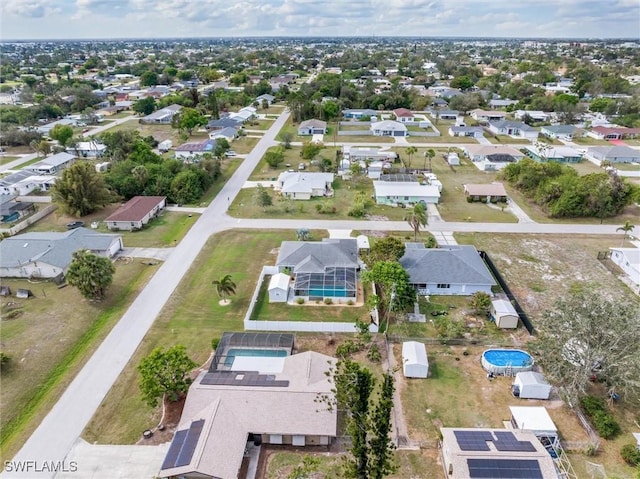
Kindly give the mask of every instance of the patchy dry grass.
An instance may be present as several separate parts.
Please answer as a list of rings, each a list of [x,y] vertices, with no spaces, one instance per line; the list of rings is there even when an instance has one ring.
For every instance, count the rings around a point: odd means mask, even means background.
[[[129,304],[157,268],[137,261],[127,264],[117,262],[114,280],[105,300],[98,303],[85,300],[74,287],[59,289],[53,282],[31,283],[25,280],[3,279],[2,283],[14,291],[18,288],[31,289],[36,297],[29,299],[3,298],[2,351],[13,358],[11,367],[2,378],[2,392],[0,396],[3,456],[11,457],[50,409],[92,352],[125,311]],[[5,315],[10,309],[18,313]]]

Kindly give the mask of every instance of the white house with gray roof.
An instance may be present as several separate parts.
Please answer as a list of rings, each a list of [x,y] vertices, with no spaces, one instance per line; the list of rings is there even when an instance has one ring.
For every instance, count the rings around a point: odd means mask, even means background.
[[[611,146],[593,147],[589,148],[587,154],[593,158],[601,162],[607,160],[613,163],[640,163],[640,151],[634,149],[627,146],[618,145],[616,146]]]
[[[507,135],[516,138],[523,138],[531,140],[537,139],[538,135],[538,131],[523,122],[504,120],[503,121],[491,122],[489,124],[489,130],[496,135]]]
[[[299,200],[308,200],[314,197],[330,196],[332,193],[332,185],[334,178],[334,173],[313,173],[288,171],[280,174],[277,181],[277,188],[284,197]]]
[[[57,178],[53,175],[38,175],[29,170],[24,169],[12,174],[6,176],[0,179],[0,194],[5,194],[19,196],[25,196],[36,190],[47,191],[54,185]]]
[[[87,250],[94,254],[110,258],[117,254],[123,247],[122,236],[115,234],[109,234],[97,233],[87,228],[79,228],[64,232],[35,232],[22,234],[7,238],[0,242],[0,277],[33,278],[55,278],[65,273],[71,262],[73,253],[79,250]]]
[[[73,155],[65,152],[61,152],[51,156],[47,157],[42,160],[27,166],[25,169],[41,175],[53,175],[62,170],[72,165],[76,157]]]
[[[288,241],[282,242],[276,263],[280,272],[288,271],[294,278],[294,296],[312,300],[330,298],[337,301],[344,300],[355,300],[357,292],[358,271],[360,267],[358,260],[358,247],[356,238],[334,239],[325,238],[319,242]]]
[[[408,136],[408,131],[407,126],[400,122],[392,120],[385,120],[377,122],[371,124],[370,129],[373,135],[377,136],[405,137]]]
[[[479,291],[492,294],[491,289],[496,283],[491,273],[474,246],[468,245],[455,245],[438,248],[427,248],[421,243],[407,243],[404,255],[399,261],[410,276],[410,284],[416,288],[420,295],[471,295]]]
[[[140,123],[153,124],[171,124],[173,117],[182,109],[182,105],[174,104],[166,107],[162,109],[156,111],[140,119]]]

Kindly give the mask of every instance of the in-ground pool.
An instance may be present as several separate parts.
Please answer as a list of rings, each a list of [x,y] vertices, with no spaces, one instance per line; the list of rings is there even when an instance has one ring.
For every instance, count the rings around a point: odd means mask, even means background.
[[[483,352],[481,361],[484,369],[489,372],[498,375],[505,375],[514,376],[519,372],[528,371],[532,370],[534,362],[533,358],[525,351],[514,349],[490,349]]]
[[[227,351],[224,363],[227,366],[232,366],[236,356],[255,357],[267,357],[271,358],[276,357],[286,357],[289,353],[283,349],[270,349],[248,348],[247,349],[241,348],[232,348]]]

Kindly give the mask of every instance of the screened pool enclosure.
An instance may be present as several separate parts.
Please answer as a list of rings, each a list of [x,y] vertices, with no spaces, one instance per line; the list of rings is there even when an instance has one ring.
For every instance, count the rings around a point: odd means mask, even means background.
[[[357,272],[355,268],[339,267],[331,267],[326,269],[324,273],[297,273],[295,277],[294,290],[295,297],[307,297],[311,300],[322,300],[325,298],[356,298],[357,294]]]

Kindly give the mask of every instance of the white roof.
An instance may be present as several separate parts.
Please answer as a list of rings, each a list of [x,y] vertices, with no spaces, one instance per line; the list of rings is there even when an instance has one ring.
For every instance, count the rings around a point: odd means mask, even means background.
[[[333,173],[312,173],[290,172],[282,172],[278,178],[278,182],[282,184],[281,191],[285,193],[302,192],[306,192],[310,193],[315,189],[322,189],[326,188],[327,184],[333,182],[334,177]]]
[[[282,289],[287,290],[289,285],[290,279],[289,275],[282,273],[277,273],[271,277],[268,288],[269,292],[274,289]]]
[[[550,158],[569,157],[580,157],[583,155],[579,151],[573,148],[565,146],[555,146],[542,151],[541,149],[535,146],[525,146],[525,150],[526,149],[531,151],[537,155],[546,157]]]
[[[524,372],[520,372],[516,374],[516,379],[520,381],[523,384],[534,384],[549,385],[544,376],[544,375],[538,372],[530,371],[526,371]]]
[[[632,433],[632,434],[636,440],[639,447],[640,445],[640,433]]]
[[[440,193],[435,185],[423,185],[417,182],[395,182],[373,181],[375,196],[385,197],[386,196],[402,196],[425,197],[440,197]]]
[[[357,245],[359,249],[369,249],[370,247],[369,238],[365,235],[359,235],[356,237],[357,243]]]
[[[545,407],[532,407],[510,406],[510,410],[512,415],[519,427],[519,429],[534,431],[552,431],[557,432],[557,428],[547,411]]]
[[[402,343],[402,359],[403,363],[409,364],[413,364],[428,365],[428,361],[427,357],[426,346],[422,343],[414,341],[408,341]]]
[[[403,131],[407,131],[407,127],[403,123],[391,120],[385,120],[371,124],[371,130],[384,130]]]
[[[509,314],[517,316],[517,312],[511,302],[503,299],[492,300],[492,304],[496,314]]]

